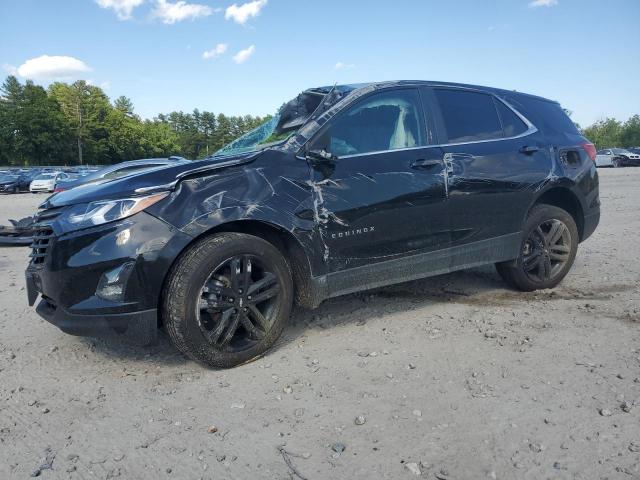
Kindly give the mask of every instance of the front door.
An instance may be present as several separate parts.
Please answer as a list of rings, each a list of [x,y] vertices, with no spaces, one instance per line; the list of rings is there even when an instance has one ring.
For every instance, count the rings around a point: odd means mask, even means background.
[[[336,158],[331,162],[311,162],[319,232],[328,273],[447,247],[450,242],[448,217],[446,213],[446,187],[442,148],[429,146],[429,138],[420,91],[415,88],[398,88],[379,91],[361,99],[331,120],[311,143],[308,149],[329,152]]]

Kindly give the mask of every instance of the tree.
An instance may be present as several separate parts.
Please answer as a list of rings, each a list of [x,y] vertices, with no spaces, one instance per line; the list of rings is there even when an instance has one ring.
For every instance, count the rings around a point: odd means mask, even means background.
[[[620,137],[622,129],[622,123],[612,118],[607,118],[607,119],[599,121],[583,130],[583,134],[599,149],[611,147],[615,147],[620,145]]]
[[[114,102],[114,107],[118,110],[130,117],[134,117],[134,108],[133,103],[128,97],[124,96],[119,96]]]
[[[620,135],[621,146],[626,147],[640,147],[640,115],[636,114],[627,120],[622,127]]]
[[[19,109],[23,96],[23,88],[15,76],[8,76],[0,89],[0,141],[3,147],[0,150],[0,162],[10,164],[15,159],[16,151],[16,141],[20,134],[17,123],[17,118]]]
[[[43,165],[60,164],[68,154],[70,142],[70,133],[63,114],[58,103],[52,98],[48,97],[46,91],[41,86],[37,86],[28,81],[24,87],[20,107],[16,117],[17,129],[20,133],[16,140],[16,156],[20,159]]]
[[[103,157],[106,152],[108,132],[104,129],[104,123],[109,112],[112,108],[108,98],[100,88],[89,84],[83,80],[79,80],[70,85],[58,82],[52,84],[49,88],[49,92],[60,104],[69,124],[75,133],[79,164],[88,163],[104,163]]]

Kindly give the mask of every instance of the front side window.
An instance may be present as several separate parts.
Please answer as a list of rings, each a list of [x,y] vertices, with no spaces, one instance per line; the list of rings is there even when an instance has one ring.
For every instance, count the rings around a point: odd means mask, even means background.
[[[327,128],[313,144],[312,149],[324,149],[337,156],[351,155],[418,147],[426,145],[424,122],[422,116],[420,98],[417,90],[407,89],[403,90],[379,92],[364,99],[336,117]]]
[[[462,143],[475,141],[496,139],[504,137],[502,128],[492,96],[486,94],[461,90],[445,89],[434,89],[434,93],[442,115],[445,143]]]

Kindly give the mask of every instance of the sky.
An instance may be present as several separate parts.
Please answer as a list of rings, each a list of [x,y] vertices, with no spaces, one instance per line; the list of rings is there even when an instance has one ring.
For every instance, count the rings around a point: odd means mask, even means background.
[[[279,106],[306,88],[326,85],[402,79],[451,81],[518,90],[554,99],[573,112],[572,119],[584,126],[609,116],[622,120],[640,112],[640,0],[445,0],[323,0],[151,0],[0,0],[0,63],[3,76],[13,74],[46,87],[51,81],[84,79],[103,88],[111,99],[124,94],[133,100],[136,112],[145,119],[174,110],[191,111],[195,108],[232,115],[273,113]]]

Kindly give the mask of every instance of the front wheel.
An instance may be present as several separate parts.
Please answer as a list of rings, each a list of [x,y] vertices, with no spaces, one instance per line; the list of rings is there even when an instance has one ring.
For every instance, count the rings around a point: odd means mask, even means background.
[[[564,210],[550,205],[541,204],[533,207],[525,223],[519,257],[515,260],[496,264],[497,271],[508,284],[522,291],[530,291],[541,289],[552,288],[559,284],[569,271],[576,256],[579,236],[576,224],[572,216]]]
[[[280,335],[290,316],[293,300],[293,286],[289,266],[279,251],[271,244],[255,236],[237,233],[222,233],[199,240],[181,256],[171,270],[163,292],[162,314],[167,332],[177,348],[192,359],[210,366],[226,368],[244,363],[260,355],[273,345]]]
[[[622,163],[620,158],[615,158],[612,160],[612,164],[614,168],[620,168],[622,167]]]

